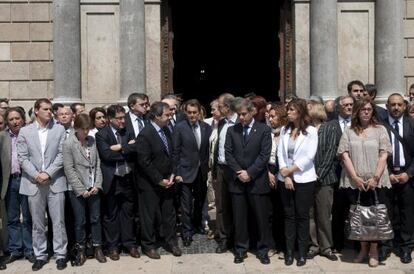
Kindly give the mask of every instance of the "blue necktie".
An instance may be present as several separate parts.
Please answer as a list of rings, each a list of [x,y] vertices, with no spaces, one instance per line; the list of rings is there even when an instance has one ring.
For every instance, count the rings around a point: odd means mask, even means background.
[[[126,175],[127,172],[126,167],[126,162],[124,161],[118,161],[117,164],[117,169],[118,173],[117,175],[122,177]],[[122,144],[122,139],[120,134],[117,130],[116,135],[116,137],[118,144]]]
[[[395,153],[394,160],[394,166],[396,167],[400,167],[400,147],[398,139],[395,135],[394,137],[394,155]],[[399,133],[399,122],[400,121],[396,120],[394,122],[394,127],[396,132]]]
[[[161,129],[159,130],[160,136],[163,142],[166,149],[167,153],[169,153],[169,148],[167,138],[163,130]]]
[[[137,118],[139,132],[141,132],[144,127],[144,123],[142,118],[140,117]]]
[[[243,130],[243,137],[245,138],[243,138],[245,145],[246,143],[248,138],[249,132],[249,127],[250,129],[249,125],[244,125]]]

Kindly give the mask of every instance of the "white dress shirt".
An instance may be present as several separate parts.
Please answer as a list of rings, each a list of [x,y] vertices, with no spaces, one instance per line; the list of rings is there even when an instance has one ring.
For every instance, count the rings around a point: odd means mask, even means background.
[[[46,169],[45,168],[45,163],[44,165],[45,159],[44,155],[47,141],[48,132],[49,128],[48,127],[48,123],[45,127],[41,127],[41,126],[37,121],[35,122],[37,127],[40,144],[41,148],[42,162],[42,170]]]
[[[218,164],[227,164],[225,158],[225,149],[224,147],[226,139],[226,136],[228,128],[234,126],[238,116],[237,115],[235,112],[232,117],[229,119],[226,118],[226,122],[220,132],[219,137],[218,157]]]
[[[402,142],[399,142],[400,152],[400,166],[403,167],[405,166],[405,160],[403,147],[401,143]],[[403,116],[398,119],[399,130],[399,134],[402,138],[403,136]],[[393,162],[395,161],[394,158],[395,157],[394,144],[395,141],[398,141],[398,139],[396,140],[394,133],[391,132],[391,141],[393,152]],[[394,121],[396,120],[389,115],[388,117],[389,121],[391,127],[394,128]]]

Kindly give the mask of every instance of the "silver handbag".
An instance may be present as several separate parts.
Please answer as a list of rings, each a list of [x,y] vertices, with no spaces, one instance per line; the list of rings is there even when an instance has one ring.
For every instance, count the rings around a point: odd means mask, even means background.
[[[393,239],[394,235],[391,223],[389,218],[387,209],[385,204],[381,204],[379,203],[376,190],[374,190],[375,200],[375,204],[370,206],[361,206],[360,201],[361,191],[359,191],[357,203],[356,205],[351,205],[349,213],[349,217],[346,224],[346,229],[348,233],[348,240],[365,241],[380,241]]]

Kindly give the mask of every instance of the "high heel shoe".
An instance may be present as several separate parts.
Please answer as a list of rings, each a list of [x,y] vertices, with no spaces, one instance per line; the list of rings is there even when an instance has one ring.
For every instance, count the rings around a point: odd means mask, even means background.
[[[352,261],[355,263],[363,263],[366,258],[367,258],[367,254],[365,253],[360,252],[357,257]]]
[[[369,257],[369,261],[368,263],[370,267],[377,267],[379,264],[378,254],[374,255],[369,254],[371,255]]]

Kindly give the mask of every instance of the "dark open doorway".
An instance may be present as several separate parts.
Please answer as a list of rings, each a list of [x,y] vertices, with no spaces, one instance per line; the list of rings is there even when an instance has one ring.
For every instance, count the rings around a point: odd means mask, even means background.
[[[279,41],[278,37],[280,1],[265,1],[253,5],[249,2],[231,1],[209,1],[205,0],[193,1],[169,0],[171,12],[173,39],[173,58],[174,62],[173,77],[173,88],[176,93],[182,93],[184,99],[197,98],[206,106],[213,99],[223,92],[228,91],[240,96],[252,92],[262,96],[271,101],[278,99],[279,81]]]

